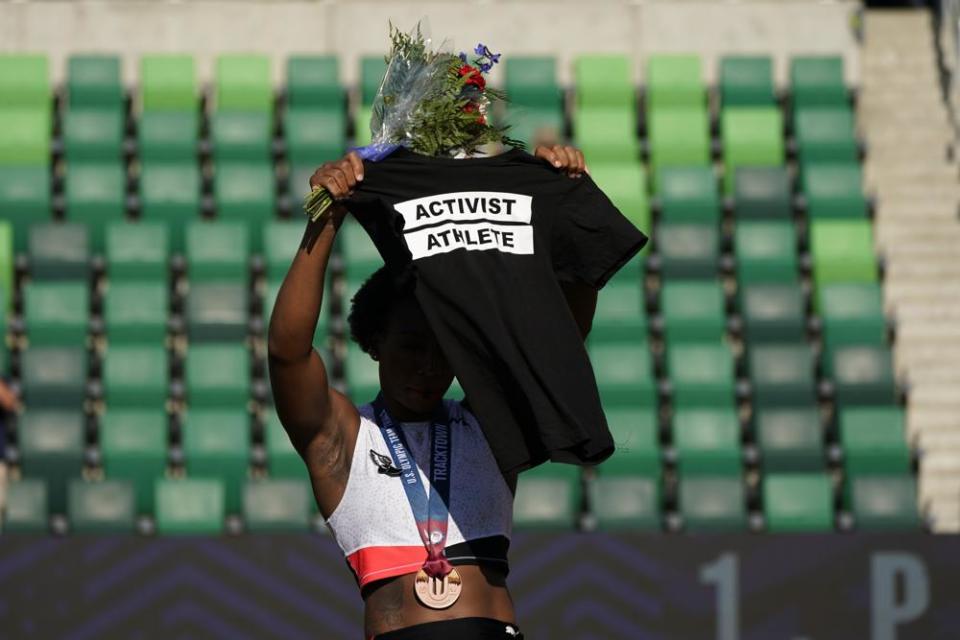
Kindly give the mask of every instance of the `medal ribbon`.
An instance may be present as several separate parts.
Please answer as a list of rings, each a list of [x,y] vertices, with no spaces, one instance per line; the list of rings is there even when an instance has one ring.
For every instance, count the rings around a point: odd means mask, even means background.
[[[448,417],[442,404],[434,418],[431,427],[431,464],[429,472],[431,490],[429,498],[411,454],[402,430],[393,422],[380,395],[373,403],[375,417],[394,464],[401,472],[400,479],[417,525],[418,530],[428,555],[422,569],[432,578],[443,578],[451,572],[453,567],[445,557],[445,545],[448,528],[448,508],[450,493],[450,480],[452,461],[452,436]]]

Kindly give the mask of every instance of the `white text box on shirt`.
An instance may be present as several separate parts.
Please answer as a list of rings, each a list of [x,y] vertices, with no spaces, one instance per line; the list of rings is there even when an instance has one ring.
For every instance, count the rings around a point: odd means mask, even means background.
[[[532,196],[503,192],[468,191],[439,194],[396,203],[394,207],[405,219],[404,231],[409,231],[425,226],[439,223],[460,221],[469,222],[483,221],[521,223],[530,223],[532,215]]]
[[[405,240],[414,260],[450,252],[459,249],[474,251],[496,250],[501,252],[524,255],[534,254],[533,228],[529,225],[501,225],[482,222],[473,224],[461,225],[450,223],[424,229],[415,230],[405,233]]]

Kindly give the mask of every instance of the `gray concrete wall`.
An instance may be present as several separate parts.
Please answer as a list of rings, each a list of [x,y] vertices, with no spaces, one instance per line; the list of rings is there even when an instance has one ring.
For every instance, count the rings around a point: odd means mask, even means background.
[[[0,0],[0,51],[43,52],[50,56],[52,81],[62,81],[67,55],[80,52],[123,53],[125,81],[133,85],[137,76],[137,60],[142,53],[189,52],[196,56],[200,80],[210,80],[215,56],[225,52],[260,52],[272,56],[275,82],[284,82],[284,61],[290,54],[315,52],[339,54],[344,82],[353,84],[357,80],[359,56],[382,53],[387,47],[387,19],[408,29],[421,17],[428,17],[435,38],[449,38],[455,50],[469,50],[480,40],[507,55],[546,53],[558,56],[562,83],[570,82],[570,61],[579,53],[608,52],[629,54],[634,58],[636,81],[643,81],[643,62],[649,54],[663,52],[692,52],[704,56],[704,80],[713,82],[717,56],[735,52],[760,52],[774,55],[778,83],[785,81],[788,56],[804,53],[840,53],[845,57],[848,81],[855,85],[859,76],[859,52],[849,24],[858,3],[852,0],[820,1],[815,0],[717,1],[691,0],[281,0],[32,0]]]

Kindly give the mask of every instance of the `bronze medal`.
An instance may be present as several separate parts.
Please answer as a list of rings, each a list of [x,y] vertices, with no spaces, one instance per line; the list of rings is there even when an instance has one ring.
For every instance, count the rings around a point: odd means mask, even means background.
[[[419,602],[425,606],[434,609],[445,609],[453,605],[459,598],[462,588],[462,578],[456,569],[452,569],[448,575],[442,578],[432,578],[422,568],[417,574],[415,580],[415,594]]]

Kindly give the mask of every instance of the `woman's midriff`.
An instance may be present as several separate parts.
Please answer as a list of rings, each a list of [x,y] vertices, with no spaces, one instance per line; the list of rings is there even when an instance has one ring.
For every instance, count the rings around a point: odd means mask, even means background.
[[[437,610],[429,608],[419,603],[414,592],[415,574],[409,574],[382,581],[369,586],[364,592],[365,608],[365,634],[367,638],[390,631],[418,624],[465,617],[486,617],[513,623],[515,619],[513,603],[506,586],[505,576],[499,570],[473,565],[460,565],[456,567],[463,580],[461,595],[455,603],[447,609]]]

